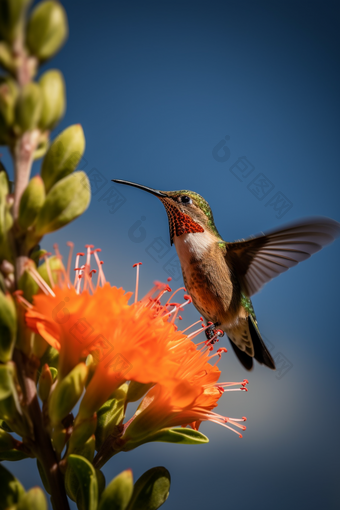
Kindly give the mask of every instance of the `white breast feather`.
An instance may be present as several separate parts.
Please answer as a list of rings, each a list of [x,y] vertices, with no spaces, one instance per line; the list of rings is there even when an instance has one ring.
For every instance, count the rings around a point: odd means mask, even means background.
[[[194,233],[184,234],[178,237],[175,235],[174,242],[181,264],[185,266],[189,262],[192,257],[199,260],[203,258],[205,253],[211,245],[211,244],[216,243],[216,239],[210,234],[206,232],[202,233]]]

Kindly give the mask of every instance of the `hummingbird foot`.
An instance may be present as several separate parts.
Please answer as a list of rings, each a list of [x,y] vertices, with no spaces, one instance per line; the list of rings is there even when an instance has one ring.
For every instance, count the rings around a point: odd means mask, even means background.
[[[207,339],[207,344],[213,345],[220,340],[219,339],[219,338],[224,336],[224,332],[219,329],[215,329],[221,324],[217,322],[216,323],[212,323],[208,322],[209,327],[205,330],[205,334]]]

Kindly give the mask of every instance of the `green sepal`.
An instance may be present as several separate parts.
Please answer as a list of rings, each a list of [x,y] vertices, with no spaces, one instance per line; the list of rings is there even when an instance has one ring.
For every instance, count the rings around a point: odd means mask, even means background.
[[[68,458],[68,468],[72,469],[74,472],[79,484],[76,496],[77,505],[80,510],[96,510],[98,502],[98,486],[96,472],[91,463],[83,457],[79,455],[71,454]]]
[[[27,8],[31,2],[31,0],[1,0],[0,5],[0,32],[3,38],[5,38],[8,42],[13,43],[20,33],[23,28],[23,24],[24,18]]]
[[[156,467],[147,471],[139,478],[135,484],[132,497],[126,510],[156,510],[165,503],[169,494],[171,479],[169,471],[163,467]]]
[[[70,126],[57,136],[49,148],[42,163],[41,171],[41,175],[44,182],[47,192],[51,189],[53,185],[63,178],[72,173],[76,168],[83,155],[85,148],[85,139],[83,130],[81,124],[76,124]]]
[[[21,451],[16,449],[12,449],[5,452],[0,452],[0,461],[14,461],[14,462],[29,458],[29,455]]]
[[[18,480],[0,463],[0,492],[1,496],[0,501],[0,510],[5,510],[18,503],[20,499],[24,496],[25,492],[24,488]]]
[[[114,398],[110,398],[107,402],[105,402],[97,412],[97,427],[95,435],[96,435],[96,449],[99,450],[102,446],[104,442],[109,435],[115,436],[121,433],[119,426],[125,415],[125,401],[128,385],[125,383],[113,393]]]
[[[17,318],[16,309],[14,301],[12,297],[9,293],[5,294],[0,290],[0,362],[5,363],[10,360],[11,360],[16,337],[17,327]]]
[[[31,354],[40,359],[43,356],[49,345],[44,338],[40,335],[36,333],[32,335],[31,350]]]
[[[58,381],[49,399],[49,414],[52,424],[57,424],[70,413],[82,394],[84,389],[87,372],[87,368],[84,363],[80,363],[69,372],[63,379]]]
[[[48,510],[47,500],[41,488],[39,487],[34,487],[21,497],[16,507],[16,510]]]
[[[41,373],[39,379],[38,394],[40,398],[43,402],[46,402],[49,396],[52,384],[53,384],[53,380],[51,371],[49,366],[45,363],[41,371]]]
[[[192,429],[186,428],[170,428],[166,429],[163,429],[156,432],[143,437],[135,441],[131,440],[128,441],[123,449],[125,451],[129,451],[145,443],[150,442],[162,442],[182,444],[204,444],[209,442],[208,437],[198,431]]]
[[[39,292],[39,287],[35,280],[32,277],[26,269],[22,274],[18,282],[18,288],[23,291],[24,296],[27,301],[32,302],[33,295],[34,295]]]
[[[90,190],[88,178],[85,173],[80,171],[63,178],[54,185],[47,196],[44,204],[37,218],[36,225],[36,236],[40,237],[48,233],[55,231],[74,220],[86,210],[90,201]]]
[[[27,28],[27,35],[26,42],[31,53],[37,57],[40,61],[44,61],[52,57],[62,46],[68,34],[68,24],[65,10],[59,2],[49,0],[38,3],[29,20]]]
[[[74,449],[81,447],[88,439],[90,437],[95,433],[97,424],[97,416],[95,413],[92,417],[88,418],[82,420],[77,417],[74,424],[72,434],[70,438],[69,445],[69,452],[72,453],[76,450]]]
[[[145,384],[137,382],[138,381],[130,381],[128,390],[126,400],[127,403],[131,402],[135,402],[141,399],[154,385],[154,383]]]
[[[38,214],[44,202],[45,198],[45,189],[44,184],[40,175],[35,175],[29,182],[27,186],[22,195],[19,206],[19,211],[18,222],[21,228],[25,230],[32,225]]]
[[[105,489],[102,494],[99,505],[98,510],[125,510],[127,507],[133,492],[133,478],[132,471],[129,469],[124,471],[114,478]]]
[[[57,70],[49,70],[43,74],[39,81],[42,92],[43,100],[42,110],[39,125],[42,130],[52,130],[64,115],[66,103],[65,88],[65,84],[63,76],[61,72]]]
[[[17,99],[15,107],[15,125],[19,133],[22,133],[27,131],[31,131],[37,127],[40,118],[42,106],[42,96],[40,86],[36,83],[30,82],[24,85]]]

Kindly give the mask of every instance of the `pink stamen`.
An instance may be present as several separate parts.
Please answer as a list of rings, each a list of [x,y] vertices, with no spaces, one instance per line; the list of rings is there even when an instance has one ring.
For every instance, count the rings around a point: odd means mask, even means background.
[[[133,267],[136,267],[136,277],[135,294],[135,298],[134,303],[137,303],[138,299],[138,295],[139,281],[139,266],[142,265],[142,262],[139,262],[135,264],[134,263]]]

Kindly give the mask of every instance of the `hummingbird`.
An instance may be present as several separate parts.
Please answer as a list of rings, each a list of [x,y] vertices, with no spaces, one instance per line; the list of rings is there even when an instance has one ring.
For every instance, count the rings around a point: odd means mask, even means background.
[[[218,328],[227,335],[238,359],[247,370],[252,370],[254,360],[274,370],[275,363],[261,336],[251,299],[267,282],[310,256],[332,242],[340,235],[340,223],[328,218],[318,217],[301,220],[249,238],[231,242],[224,241],[217,230],[211,209],[207,201],[197,193],[188,190],[162,191],[124,180],[113,179],[114,182],[139,188],[159,198],[166,210],[168,216],[171,245],[174,244],[180,261],[185,288],[192,299],[193,304],[208,324],[212,323],[214,328]]]

